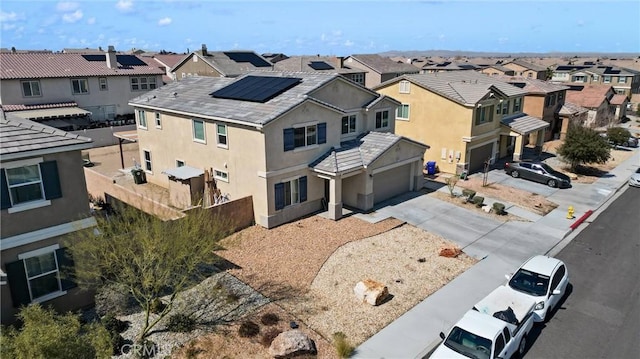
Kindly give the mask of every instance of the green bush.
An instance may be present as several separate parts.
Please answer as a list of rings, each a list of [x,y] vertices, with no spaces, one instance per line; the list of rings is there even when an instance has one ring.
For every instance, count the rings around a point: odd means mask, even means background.
[[[274,325],[278,323],[279,321],[279,316],[274,313],[266,313],[261,316],[261,323],[264,325]]]
[[[259,325],[251,321],[244,321],[240,326],[238,330],[239,336],[247,338],[256,336],[260,331]]]
[[[261,336],[260,341],[261,344],[265,347],[269,347],[273,341],[282,331],[276,328],[271,328]]]
[[[505,206],[504,204],[498,202],[494,202],[492,207],[495,213],[499,215],[506,215]]]
[[[484,198],[485,197],[479,196],[474,196],[473,198],[473,202],[475,205],[475,206],[479,208],[483,206]]]
[[[347,358],[353,354],[355,347],[349,344],[344,333],[340,332],[333,333],[333,340],[334,338],[333,344],[339,357],[342,358]]]
[[[192,316],[185,314],[179,313],[170,316],[167,325],[167,329],[172,332],[190,332],[195,329],[196,324],[196,320]]]

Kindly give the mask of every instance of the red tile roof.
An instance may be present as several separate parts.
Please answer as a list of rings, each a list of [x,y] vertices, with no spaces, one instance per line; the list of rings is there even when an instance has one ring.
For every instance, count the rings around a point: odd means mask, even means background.
[[[187,55],[181,54],[166,54],[162,55],[154,55],[153,58],[162,63],[166,65],[170,68],[172,68],[179,62]]]
[[[598,108],[602,103],[602,102],[607,100],[607,93],[611,90],[611,86],[607,85],[586,85],[581,91],[573,90],[567,91],[566,96],[566,101],[583,107],[590,108]]]
[[[118,68],[108,68],[106,61],[88,61],[80,54],[50,53],[0,53],[0,62],[2,65],[0,72],[0,79],[56,78],[103,76],[153,75],[160,75],[164,73],[155,63],[152,59],[154,65],[140,57],[136,56],[139,60],[143,61],[146,65],[136,66],[118,66]]]
[[[627,97],[626,95],[622,94],[616,94],[611,98],[610,103],[614,105],[622,105],[626,101]]]
[[[10,104],[4,104],[0,106],[3,110],[7,112],[28,110],[43,109],[57,108],[70,107],[76,107],[78,106],[76,102],[66,102],[62,103],[37,104],[26,105],[24,104],[18,104],[14,105]]]

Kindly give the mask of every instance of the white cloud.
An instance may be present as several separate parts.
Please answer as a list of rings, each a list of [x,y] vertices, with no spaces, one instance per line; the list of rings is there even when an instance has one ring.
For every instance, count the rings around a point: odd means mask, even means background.
[[[133,10],[133,1],[131,0],[119,0],[116,4],[116,8],[121,11],[124,12],[129,12]]]
[[[509,39],[506,37],[500,37],[499,39],[498,37],[498,42],[499,44],[503,44],[507,43]]]
[[[354,45],[354,42],[350,40],[346,40],[344,43],[344,46],[350,47]]]
[[[77,22],[78,20],[82,19],[83,15],[83,12],[80,10],[76,10],[75,12],[66,14],[63,15],[62,18],[64,22],[73,23]]]
[[[76,10],[79,6],[79,4],[74,2],[59,2],[58,4],[57,2],[56,9],[59,11],[64,12],[68,12]]]
[[[17,13],[13,12],[6,12],[0,11],[0,22],[13,21],[14,21],[18,20],[19,16]]]
[[[438,37],[439,40],[442,41],[445,39],[445,35],[444,34],[440,34]]]
[[[87,19],[87,24],[91,25],[94,24],[95,24],[96,20],[95,16]]]
[[[16,24],[4,23],[2,25],[2,30],[6,31],[11,30],[16,28],[17,26]]]
[[[164,17],[158,21],[158,25],[160,26],[164,26],[168,25],[172,23],[172,19],[168,17]]]

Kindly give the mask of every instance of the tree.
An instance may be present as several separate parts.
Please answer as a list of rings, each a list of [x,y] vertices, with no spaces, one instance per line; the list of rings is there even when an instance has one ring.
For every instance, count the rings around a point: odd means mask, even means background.
[[[611,127],[607,129],[607,138],[613,145],[618,146],[628,142],[631,135],[630,131],[624,128],[618,127]]]
[[[36,358],[110,358],[112,353],[112,346],[109,334],[105,328],[97,323],[89,324],[82,324],[78,316],[71,313],[59,315],[52,310],[43,308],[38,304],[34,304],[22,308],[17,316],[22,323],[19,329],[11,327],[3,328],[1,352],[3,358],[29,359]]]
[[[564,160],[570,164],[571,170],[575,172],[580,165],[594,163],[606,163],[610,156],[610,148],[606,139],[599,135],[595,130],[577,125],[570,125],[563,144],[558,148],[557,152]]]
[[[115,215],[97,219],[97,227],[95,233],[85,232],[82,239],[69,246],[75,262],[75,280],[81,287],[94,289],[107,285],[118,285],[128,291],[140,306],[145,315],[143,326],[136,339],[138,343],[143,343],[156,324],[169,314],[178,294],[199,282],[207,275],[212,273],[212,266],[218,257],[214,254],[214,250],[219,249],[217,242],[230,233],[228,222],[212,216],[206,209],[193,209],[184,217],[176,220],[164,221],[128,206],[117,206]],[[167,295],[167,303],[158,310],[158,299]]]

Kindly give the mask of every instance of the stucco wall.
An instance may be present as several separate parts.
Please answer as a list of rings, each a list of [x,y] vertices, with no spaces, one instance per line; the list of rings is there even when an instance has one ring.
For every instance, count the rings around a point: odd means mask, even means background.
[[[185,60],[183,64],[178,67],[174,68],[173,71],[175,74],[175,78],[178,82],[183,79],[183,73],[188,77],[190,73],[192,77],[196,75],[198,76],[221,77],[222,75],[215,69],[200,58],[197,58],[195,55],[191,54],[189,58]],[[198,59],[194,63],[194,58]]]

